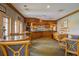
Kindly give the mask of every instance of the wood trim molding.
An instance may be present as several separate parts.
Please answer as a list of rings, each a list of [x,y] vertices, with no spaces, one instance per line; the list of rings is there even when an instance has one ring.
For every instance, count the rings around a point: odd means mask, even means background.
[[[6,3],[7,5],[20,15],[24,18],[24,17],[14,6],[10,3]]]
[[[64,18],[76,13],[79,12],[79,8],[78,10],[74,11],[73,12],[66,15],[56,20],[58,20],[58,21]]]
[[[6,7],[1,4],[0,5],[1,9],[0,10],[1,12],[6,13]]]
[[[7,45],[7,44],[11,45],[22,44],[29,44],[30,42],[30,40],[28,40],[24,39],[26,40],[21,39],[23,40],[18,40],[6,41],[2,41],[1,40],[0,45]]]

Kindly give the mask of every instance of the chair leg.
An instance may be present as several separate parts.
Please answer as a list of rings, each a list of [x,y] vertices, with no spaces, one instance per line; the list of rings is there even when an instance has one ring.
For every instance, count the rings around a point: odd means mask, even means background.
[[[58,40],[58,47],[61,48],[60,46],[60,42]]]
[[[67,56],[67,50],[65,48],[65,56]]]
[[[59,43],[59,48],[61,48],[60,44]]]

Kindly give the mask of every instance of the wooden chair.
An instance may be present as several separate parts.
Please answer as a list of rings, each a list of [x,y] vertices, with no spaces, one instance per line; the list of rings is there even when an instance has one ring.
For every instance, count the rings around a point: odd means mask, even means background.
[[[68,35],[66,34],[60,34],[56,32],[54,32],[54,36],[53,34],[55,40],[57,40],[59,45],[59,48],[64,48],[65,50],[66,44],[66,39]]]
[[[29,40],[22,40],[24,41],[20,40],[22,41],[18,40],[20,41],[16,40],[18,41],[8,41],[0,42],[0,47],[2,51],[3,54],[0,54],[0,55],[9,56],[28,56],[29,54]]]
[[[59,47],[65,49],[66,48],[66,44],[67,36],[69,35],[65,34],[60,34],[59,37]]]
[[[79,40],[75,39],[68,39],[66,43],[67,43],[66,49],[65,52],[66,57],[67,55],[69,56],[73,55],[74,56],[79,56]],[[70,54],[68,54],[68,53],[69,53]]]
[[[0,46],[0,56],[6,55],[6,54],[3,50],[3,46],[2,49]]]
[[[53,38],[58,41],[59,39],[59,34],[56,32],[53,33]]]

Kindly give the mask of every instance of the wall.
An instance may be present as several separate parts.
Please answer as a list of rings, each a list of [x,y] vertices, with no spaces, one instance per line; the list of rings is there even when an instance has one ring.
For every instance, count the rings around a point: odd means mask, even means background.
[[[64,28],[64,21],[67,20],[68,20],[68,27],[66,28],[67,32],[66,30],[65,34],[70,34],[79,35],[79,11],[77,11],[77,12],[64,18],[59,20],[57,23],[57,29],[58,33],[62,34],[62,30],[61,32],[62,28],[63,26]]]
[[[12,29],[13,27],[12,32],[14,32],[14,21],[19,19],[17,18],[19,17],[22,22],[24,22],[24,18],[11,8],[6,4],[3,3],[2,6],[3,4],[6,8],[6,15],[12,18],[12,22],[11,20],[12,24]],[[22,27],[24,28],[24,26]],[[22,29],[24,30],[26,29]]]
[[[21,16],[15,11],[6,4],[1,4],[4,5],[6,8],[6,15],[12,18],[12,21],[11,21],[13,25],[12,26],[12,32],[14,32],[14,27],[15,29],[14,25],[14,21],[19,19],[17,18],[19,17],[23,22],[23,17]]]
[[[1,14],[0,18],[0,28],[2,28],[1,26],[2,26],[1,22],[2,18],[1,17],[7,16],[8,18],[9,16],[9,20],[11,17],[11,32],[14,33],[15,31],[15,27],[14,23],[16,19],[17,21],[19,16],[21,22],[22,21],[24,23],[24,18],[19,14],[6,4],[5,3],[1,3],[1,5],[3,5],[6,9],[6,13],[4,13],[0,12],[0,16]],[[25,31],[24,26],[25,24],[23,24],[23,31]],[[3,29],[1,29],[0,32],[2,32],[1,30]],[[0,34],[3,35],[1,33]],[[3,16],[3,14],[4,14],[4,15]]]

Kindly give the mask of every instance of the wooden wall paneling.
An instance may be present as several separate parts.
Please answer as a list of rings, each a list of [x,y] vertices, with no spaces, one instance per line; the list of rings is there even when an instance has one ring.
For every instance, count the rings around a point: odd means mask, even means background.
[[[3,17],[5,17],[5,13],[1,12],[0,13],[0,38],[4,37],[3,36],[2,23],[3,25],[2,21],[3,23],[2,19],[3,21]]]
[[[8,17],[8,34],[12,33],[11,32],[11,17]]]
[[[2,36],[2,13],[0,11],[0,39]]]
[[[11,25],[12,23],[11,28],[11,33],[14,33],[15,31],[15,20],[13,16],[11,18]]]

